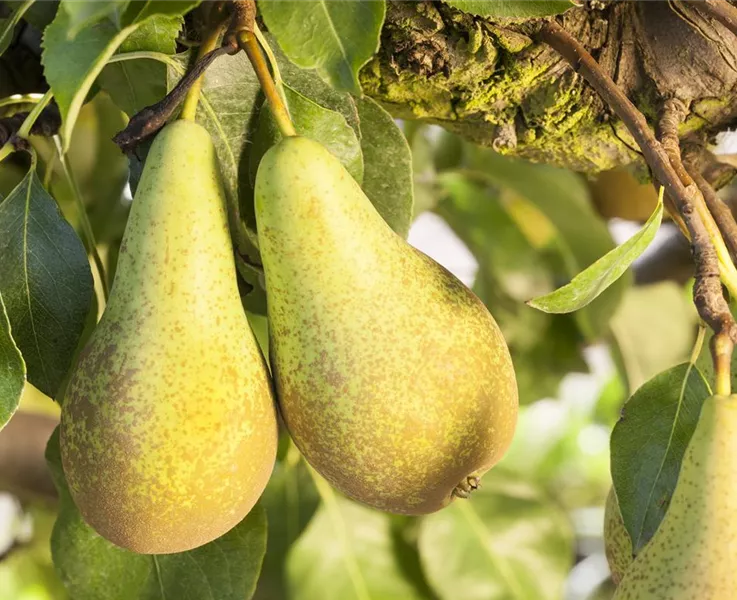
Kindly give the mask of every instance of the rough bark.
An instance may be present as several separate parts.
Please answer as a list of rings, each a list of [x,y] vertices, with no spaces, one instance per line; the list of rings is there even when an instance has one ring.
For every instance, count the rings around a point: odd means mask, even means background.
[[[638,161],[644,166],[639,150],[624,126],[616,119],[594,91],[550,48],[534,40],[543,19],[509,20],[481,18],[465,14],[439,2],[393,1],[389,2],[380,52],[360,73],[364,90],[398,117],[427,120],[504,153],[592,173]],[[671,2],[598,2],[599,8],[575,7],[557,17],[563,26],[586,47],[652,123],[666,98],[677,97],[689,107],[689,115],[679,130],[682,139],[700,145],[737,122],[737,39],[723,24],[700,12],[698,5],[675,1]]]

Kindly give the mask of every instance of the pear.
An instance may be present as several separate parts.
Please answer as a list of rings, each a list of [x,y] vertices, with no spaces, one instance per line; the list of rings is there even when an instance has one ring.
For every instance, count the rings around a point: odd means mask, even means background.
[[[62,462],[72,496],[86,522],[112,543],[135,552],[151,554],[180,552],[199,546],[224,534],[244,518],[262,493],[275,463],[277,428],[275,405],[265,363],[247,321],[239,296],[224,199],[213,142],[205,129],[192,122],[177,121],[165,127],[156,137],[148,156],[123,238],[115,280],[105,312],[82,353],[71,378],[63,404],[60,435]]]
[[[509,352],[498,326],[481,301],[454,276],[393,232],[339,161],[317,142],[303,137],[288,137],[269,150],[260,162],[255,183],[255,203],[259,243],[266,280],[271,362],[280,410],[292,438],[309,463],[346,496],[373,507],[399,514],[426,514],[440,509],[457,496],[466,497],[478,484],[479,478],[501,458],[511,442],[518,414],[517,388]]]
[[[610,569],[612,581],[618,585],[633,560],[633,552],[632,543],[628,532],[625,527],[615,491],[612,486],[607,497],[604,516],[604,529],[605,553]]]
[[[629,568],[615,595],[615,600],[727,600],[734,597],[737,590],[737,572],[734,561],[737,550],[737,396],[712,396],[704,402],[698,423],[685,453],[675,490],[669,507],[657,531]]]

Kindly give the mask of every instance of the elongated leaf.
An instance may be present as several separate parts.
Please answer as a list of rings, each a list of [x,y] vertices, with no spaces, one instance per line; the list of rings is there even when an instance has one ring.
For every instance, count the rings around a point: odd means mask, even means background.
[[[388,515],[364,507],[336,495],[325,481],[319,480],[318,486],[324,502],[303,534],[292,548],[287,561],[287,571],[289,595],[290,600],[418,600],[425,597],[404,575],[399,566],[391,531],[391,523]]]
[[[419,546],[422,562],[430,584],[442,600],[509,600],[556,600],[561,597],[563,585],[574,558],[573,538],[570,524],[562,511],[535,486],[496,470],[485,477],[483,487],[475,491],[468,501],[455,501],[448,507],[423,519],[420,530]]]
[[[354,131],[348,124],[343,116],[339,113],[321,106],[286,85],[284,87],[286,103],[298,134],[319,142],[341,161],[343,165],[358,183],[362,183],[364,172],[364,166],[360,143]],[[249,154],[251,183],[255,182],[256,173],[261,159],[268,149],[282,138],[268,104],[264,104],[260,110],[258,127],[255,132]]]
[[[605,222],[594,211],[589,200],[588,191],[582,179],[575,173],[545,165],[538,165],[501,156],[489,150],[477,148],[467,145],[469,163],[497,186],[511,190],[531,203],[550,223],[556,233],[556,242],[559,254],[569,277],[573,277],[615,247]],[[586,337],[594,341],[609,331],[609,322],[631,280],[629,273],[625,273],[599,297],[574,315]],[[517,218],[521,224],[525,219]]]
[[[15,27],[26,12],[33,4],[36,0],[25,0],[19,4],[8,18],[0,19],[0,57],[7,50],[12,40]]]
[[[152,5],[160,7],[168,16],[177,16],[196,5],[197,1],[147,2],[132,2],[124,9],[116,4],[112,11],[100,20],[84,27],[72,38],[73,24],[65,7],[76,0],[61,0],[61,7],[54,20],[46,29],[44,33],[42,62],[46,79],[50,84],[62,116],[61,132],[65,151],[68,149],[72,131],[80,110],[93,84],[109,59],[127,38],[137,30],[147,19],[156,15]]]
[[[412,156],[406,139],[392,117],[372,99],[366,97],[356,100],[361,128],[361,148],[363,153],[364,171],[362,188],[378,211],[395,232],[406,238],[410,227],[414,204],[412,162]]]
[[[637,233],[622,244],[609,252],[574,277],[570,283],[552,292],[529,301],[528,305],[545,312],[558,314],[576,311],[589,304],[617,280],[644,251],[649,246],[658,230],[662,219],[663,207],[662,196],[664,187],[660,187],[660,196],[656,209],[645,224]]]
[[[133,0],[126,10],[125,15],[126,22],[142,22],[153,16],[174,17],[178,17],[182,16],[200,4],[204,0]]]
[[[77,1],[62,2],[62,9],[67,13],[69,26],[68,34],[71,40],[84,28],[89,25],[93,24],[117,9],[123,10],[130,0],[75,0]]]
[[[471,14],[488,17],[509,17],[528,18],[559,14],[572,7],[573,3],[567,0],[443,0],[449,5]]]
[[[44,65],[45,76],[53,92],[62,116],[61,134],[64,144],[64,151],[68,149],[72,131],[80,110],[92,85],[108,60],[128,36],[136,30],[139,25],[135,23],[126,27],[120,26],[107,17],[102,20],[79,31],[73,39],[68,38],[71,25],[69,13],[64,8],[65,4],[73,0],[62,0],[61,7],[54,20],[44,32],[42,61]]]
[[[361,91],[357,71],[378,51],[380,34],[386,11],[385,2],[342,0],[335,1],[319,0],[264,0],[258,4],[270,32],[274,35],[285,53],[294,63],[303,68],[315,68],[325,80],[338,90],[347,91],[360,95]]]
[[[69,493],[62,470],[57,429],[48,442],[46,457],[60,496],[59,515],[53,531],[51,543],[54,564],[70,594],[76,600],[172,600],[248,600],[253,594],[266,547],[266,521],[263,509],[257,505],[242,522],[223,536],[203,546],[187,552],[164,555],[143,555],[130,552],[117,547],[98,535],[84,522]]]
[[[33,166],[23,180],[0,206],[0,292],[3,297],[15,341],[26,362],[29,381],[50,397],[54,397],[61,382],[69,368],[72,355],[83,328],[93,293],[93,281],[86,253],[80,240],[72,228],[62,217],[54,201],[44,189]]]
[[[687,363],[679,365],[661,373],[643,385],[625,404],[620,420],[613,430],[611,442],[611,469],[614,486],[624,522],[632,540],[635,554],[640,551],[656,531],[666,511],[676,485],[682,459],[697,423],[703,401],[710,395],[709,387],[696,367]]]
[[[6,425],[17,408],[19,404],[25,381],[25,362],[12,337],[10,324],[2,297],[0,294],[0,430]]]
[[[39,31],[43,31],[47,25],[52,22],[58,9],[59,0],[47,0],[34,3],[24,16],[24,20],[31,24]]]
[[[160,100],[167,94],[167,68],[165,64],[154,60],[142,59],[140,60],[119,62],[106,65],[99,76],[99,84],[122,110],[131,116],[143,108]],[[127,52],[144,51],[174,54],[176,50],[176,39],[183,21],[179,16],[170,17],[162,15],[157,15],[146,21],[121,44],[118,52]]]

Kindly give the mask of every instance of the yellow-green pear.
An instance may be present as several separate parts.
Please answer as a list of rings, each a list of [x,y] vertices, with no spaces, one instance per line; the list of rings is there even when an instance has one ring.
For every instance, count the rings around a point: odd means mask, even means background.
[[[633,553],[632,542],[623,520],[615,491],[612,486],[607,497],[604,516],[604,531],[605,553],[610,569],[612,581],[617,585],[622,579],[627,569],[633,561]]]
[[[664,518],[655,534],[628,569],[614,596],[615,600],[729,600],[737,596],[737,569],[734,564],[737,553],[737,395],[709,397],[703,404],[699,421],[685,453],[673,497]]]
[[[405,514],[433,513],[458,496],[464,497],[478,485],[478,478],[501,458],[512,440],[518,409],[517,387],[509,353],[498,326],[481,301],[452,274],[394,234],[341,163],[317,142],[303,137],[287,137],[270,149],[262,159],[256,176],[255,197],[258,234],[267,288],[271,362],[280,409],[292,438],[311,465],[339,490],[355,500],[386,511]]]
[[[61,455],[70,491],[85,520],[100,534],[119,546],[140,553],[172,553],[194,548],[221,536],[244,518],[262,493],[274,466],[277,436],[275,406],[265,363],[250,329],[238,293],[232,247],[228,231],[224,196],[213,143],[206,130],[193,122],[176,121],[162,129],[151,147],[127,224],[110,300],[74,371],[63,403],[61,422]]]

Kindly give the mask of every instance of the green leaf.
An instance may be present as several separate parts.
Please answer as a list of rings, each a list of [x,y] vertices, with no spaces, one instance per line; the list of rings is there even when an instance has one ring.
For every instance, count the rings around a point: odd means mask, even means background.
[[[220,538],[191,551],[165,555],[140,555],[121,549],[98,535],[83,520],[70,495],[64,478],[59,449],[58,427],[48,442],[46,457],[60,496],[59,515],[52,534],[51,545],[54,564],[71,596],[76,600],[170,600],[248,600],[253,594],[266,547],[266,520],[263,508],[257,505],[241,523]]]
[[[39,2],[35,2],[27,12],[24,17],[24,19],[38,30],[43,31],[47,25],[52,22],[56,14],[60,0],[46,0]]]
[[[653,240],[660,226],[663,210],[662,196],[664,187],[660,187],[660,196],[656,209],[642,228],[624,243],[607,253],[573,278],[571,282],[548,294],[529,301],[528,305],[548,313],[567,313],[579,310],[590,303],[622,276],[629,267],[645,250]]]
[[[594,211],[590,202],[588,190],[582,178],[573,172],[546,165],[534,164],[521,160],[504,157],[490,150],[467,145],[470,165],[481,177],[501,188],[508,188],[533,205],[550,224],[555,232],[555,244],[568,276],[573,277],[615,247],[605,222]],[[593,302],[574,314],[588,340],[596,340],[609,331],[609,322],[620,302],[625,289],[630,285],[631,278],[628,273],[621,277]],[[527,217],[526,212],[515,219],[522,224]]]
[[[361,148],[363,153],[364,173],[362,188],[384,219],[399,235],[406,238],[411,224],[414,201],[413,189],[412,156],[406,139],[390,114],[369,97],[356,100],[361,130]]]
[[[117,9],[122,11],[131,0],[76,0],[62,2],[62,9],[67,13],[69,26],[68,31],[69,38],[72,39],[83,29],[88,26],[97,22]]]
[[[661,373],[643,385],[625,404],[621,417],[613,431],[611,441],[611,472],[624,523],[633,542],[634,553],[639,552],[655,533],[666,511],[676,485],[682,459],[697,423],[703,402],[711,393],[705,380],[696,367],[687,363],[679,365]]]
[[[444,0],[447,4],[470,14],[487,17],[509,17],[528,18],[552,15],[561,13],[572,7],[573,3],[567,0]]]
[[[142,22],[147,19],[154,16],[158,16],[179,17],[187,13],[200,4],[203,0],[147,0],[143,1],[135,1],[130,4],[126,11],[125,16],[128,22]]]
[[[288,85],[284,85],[286,103],[298,134],[319,142],[329,150],[343,165],[358,183],[363,183],[364,167],[360,143],[355,133],[341,114],[321,106],[292,89]],[[249,157],[251,183],[255,182],[256,174],[260,160],[267,151],[282,138],[268,104],[264,103],[260,111],[258,126],[253,136]]]
[[[3,297],[15,341],[25,360],[28,373],[28,380],[48,396],[53,398],[70,365],[71,357],[83,328],[93,293],[93,281],[85,249],[73,229],[62,217],[54,201],[44,189],[32,166],[25,178],[0,206],[0,293]]]
[[[139,60],[118,62],[106,65],[99,76],[100,87],[109,93],[115,103],[130,116],[144,108],[161,100],[167,93],[167,66],[155,60],[141,59]],[[176,39],[184,20],[179,16],[170,17],[162,15],[157,15],[147,20],[121,44],[117,53],[142,51],[157,52],[165,54],[174,54],[176,50]]]
[[[15,27],[26,12],[33,4],[36,0],[25,0],[24,2],[20,3],[8,18],[0,19],[0,57],[7,50],[13,38]]]
[[[687,361],[693,345],[698,317],[694,306],[683,287],[673,282],[665,282],[644,286],[635,286],[627,290],[622,302],[611,321],[611,329],[616,345],[616,357],[626,378],[630,394],[651,378],[674,365]],[[704,355],[709,355],[708,347]],[[702,369],[704,376],[709,374]]]
[[[384,1],[373,1],[281,0],[262,0],[258,6],[269,30],[276,38],[286,55],[298,66],[309,69],[315,68],[322,77],[338,90],[347,91],[360,95],[361,91],[357,72],[378,50],[381,30],[384,20],[386,8]]]
[[[124,14],[116,7],[101,20],[82,28],[72,40],[69,35],[73,25],[65,6],[76,0],[62,0],[61,7],[54,20],[44,31],[42,60],[46,79],[51,87],[62,116],[61,133],[65,152],[69,147],[71,134],[80,110],[93,84],[110,58],[129,36],[135,32],[145,21],[159,11],[171,16],[179,16],[198,2],[173,1],[169,2],[132,2],[128,4]]]
[[[72,25],[68,12],[60,9],[54,20],[44,31],[42,60],[45,76],[53,92],[62,116],[62,126],[60,131],[64,146],[64,151],[68,150],[72,131],[82,106],[95,80],[109,59],[128,36],[136,30],[140,24],[136,23],[123,27],[108,17],[79,31],[74,39],[70,39],[69,34]],[[74,0],[62,0],[61,8]]]
[[[0,293],[0,431],[6,425],[16,410],[19,404],[25,381],[26,370],[23,358],[12,337],[11,328],[1,293]]]
[[[287,598],[285,570],[287,557],[290,549],[311,520],[319,504],[319,497],[308,468],[294,445],[290,443],[285,459],[277,463],[260,502],[266,510],[269,525],[267,550],[255,597],[260,600],[273,600],[279,598]]]
[[[473,492],[469,501],[456,500],[449,506],[424,518],[421,525],[419,543],[421,559],[430,584],[442,600],[509,600],[557,600],[562,596],[563,586],[575,556],[571,527],[564,512],[532,484],[496,470],[485,477],[481,488]]]
[[[289,600],[419,600],[425,597],[404,574],[398,564],[389,516],[359,505],[336,495],[327,483],[320,479],[315,482],[324,501],[304,533],[292,547],[287,560]]]

